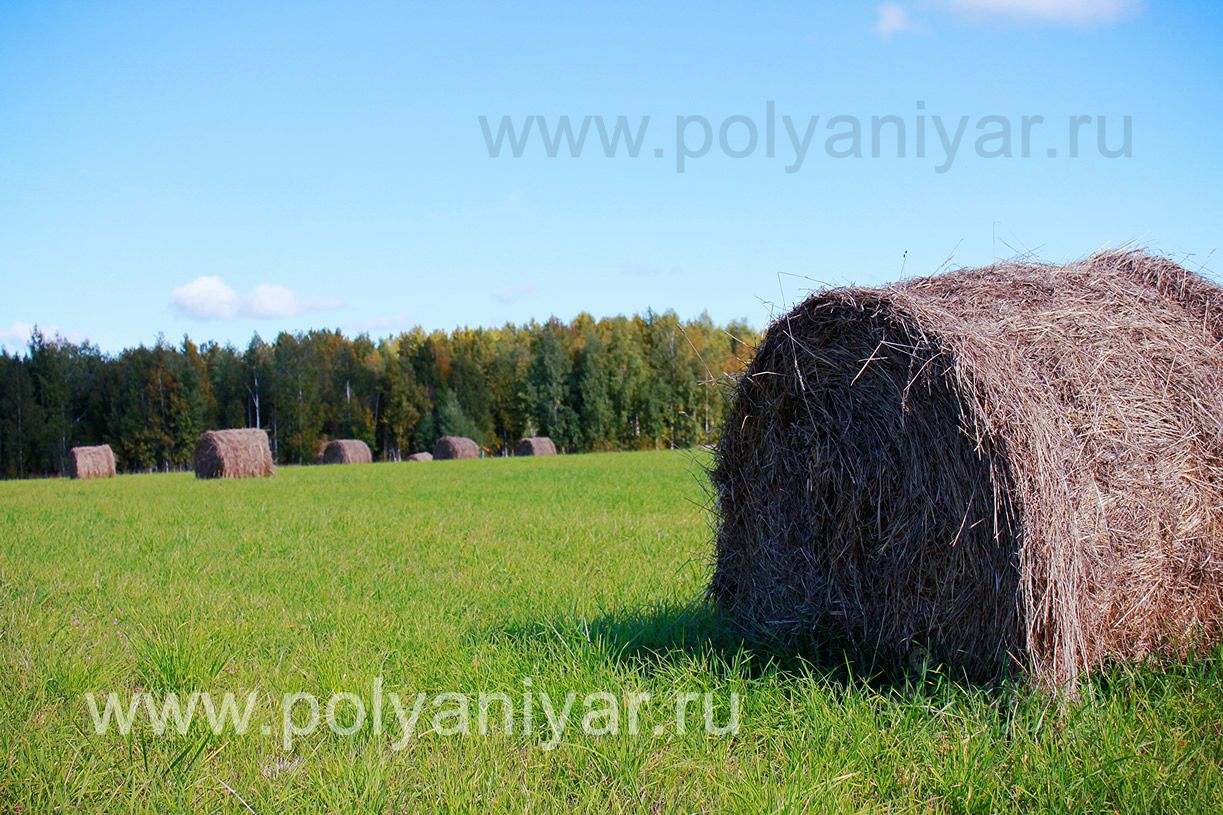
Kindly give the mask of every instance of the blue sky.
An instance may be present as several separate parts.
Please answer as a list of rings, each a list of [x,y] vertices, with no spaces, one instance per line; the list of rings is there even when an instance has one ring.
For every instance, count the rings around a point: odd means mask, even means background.
[[[1223,218],[1220,159],[1223,142],[1223,11],[1216,3],[1115,0],[900,0],[886,3],[533,4],[529,11],[503,4],[271,4],[7,3],[0,22],[0,344],[16,349],[33,323],[112,351],[165,335],[246,343],[252,334],[329,326],[381,336],[419,324],[429,329],[663,309],[763,324],[776,309],[818,283],[874,283],[1028,251],[1057,262],[1133,241],[1218,276]],[[639,156],[606,158],[591,137],[581,157],[547,157],[543,143],[528,139],[520,157],[491,157],[479,122],[586,116],[649,118]],[[823,146],[830,117],[856,117],[869,132],[871,117],[899,116],[906,126],[906,157],[885,140],[879,156],[834,158]],[[1114,149],[1130,117],[1129,156],[1100,156],[1091,124],[1077,158],[1068,157],[1066,121],[1077,115],[1103,117]],[[985,116],[1012,128],[1012,156],[986,157],[969,149]],[[967,115],[966,140],[948,169],[931,123],[936,115],[949,131]],[[1044,116],[1029,158],[1018,157],[1017,132],[1021,116]],[[711,149],[677,171],[677,131],[697,153],[708,121]],[[800,136],[815,117],[812,145],[800,167],[783,116]],[[919,115],[926,117],[927,155],[915,156]],[[771,107],[777,148],[768,156],[763,142]]]

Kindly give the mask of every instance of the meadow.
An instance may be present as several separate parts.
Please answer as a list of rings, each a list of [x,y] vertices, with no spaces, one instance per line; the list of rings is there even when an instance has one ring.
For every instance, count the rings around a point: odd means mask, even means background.
[[[833,812],[1217,811],[1223,803],[1223,651],[1173,666],[1114,669],[1090,680],[1076,700],[1057,700],[1015,684],[976,688],[932,672],[884,683],[829,649],[805,658],[747,646],[700,599],[710,571],[711,531],[703,453],[668,451],[529,459],[281,468],[273,479],[198,482],[189,474],[123,476],[103,481],[0,481],[0,812],[400,812],[433,811],[594,812],[794,811]],[[380,734],[367,718],[350,736],[325,728],[284,741],[285,695],[352,693],[370,710],[378,681],[386,693],[525,696],[650,694],[639,732],[585,732],[572,723],[558,740],[546,720],[463,735],[421,721],[408,738],[395,720]],[[157,733],[142,719],[128,733],[95,731],[86,694],[184,693],[257,694],[250,730],[215,733],[198,717],[184,732]],[[672,699],[708,693],[721,726],[738,700],[737,731],[716,734],[698,726],[699,703],[680,733]],[[360,720],[350,698],[334,716],[345,728]]]

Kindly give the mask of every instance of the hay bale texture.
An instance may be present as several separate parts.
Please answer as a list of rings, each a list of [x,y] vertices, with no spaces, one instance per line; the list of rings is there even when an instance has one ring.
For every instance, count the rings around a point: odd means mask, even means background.
[[[545,456],[556,455],[557,451],[554,442],[548,437],[528,437],[520,440],[515,448],[515,456]]]
[[[113,477],[116,473],[115,458],[111,447],[106,444],[94,446],[79,446],[71,449],[69,459],[69,476],[75,479],[102,478]]]
[[[193,461],[196,478],[238,478],[272,476],[275,469],[266,431],[259,429],[227,429],[207,431],[202,434],[194,450]]]
[[[418,452],[408,456],[406,460],[410,462],[427,462],[433,460],[433,455],[428,452]]]
[[[363,464],[372,463],[372,454],[368,446],[364,441],[352,439],[338,439],[327,442],[320,456],[319,462],[323,464]]]
[[[443,436],[437,441],[433,454],[433,459],[441,460],[450,459],[464,459],[479,458],[480,450],[476,442],[470,438],[457,436]]]
[[[743,622],[788,639],[816,632],[847,638],[887,664],[904,665],[927,659],[977,678],[1020,672],[1047,687],[1071,687],[1083,672],[1114,661],[1183,656],[1221,639],[1223,563],[1223,289],[1167,260],[1138,252],[1109,252],[1064,267],[1012,262],[879,287],[820,291],[771,325],[737,390],[711,474],[720,511],[712,598]]]

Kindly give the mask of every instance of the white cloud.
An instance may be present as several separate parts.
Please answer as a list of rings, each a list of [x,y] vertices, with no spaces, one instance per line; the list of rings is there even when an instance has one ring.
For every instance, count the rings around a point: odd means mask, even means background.
[[[905,8],[896,2],[886,2],[878,6],[878,17],[875,27],[876,33],[883,39],[889,39],[896,34],[913,30],[915,26],[914,22]]]
[[[17,347],[23,346],[27,343],[34,326],[32,324],[22,321],[15,321],[6,328],[0,330],[0,345],[7,347],[11,345]]]
[[[509,304],[535,293],[536,287],[531,284],[522,284],[520,285],[508,286],[500,288],[494,291],[492,296],[497,302]]]
[[[244,301],[242,311],[244,315],[258,319],[287,317],[325,308],[323,304],[303,301],[294,291],[280,285],[263,283],[256,286]]]
[[[303,299],[288,287],[267,283],[260,283],[246,295],[241,296],[218,276],[203,276],[173,290],[170,303],[180,315],[202,320],[228,319],[238,316],[256,319],[284,318],[315,311],[333,310],[340,307],[340,302],[330,299]]]
[[[18,320],[11,323],[8,327],[0,329],[0,348],[10,349],[14,351],[21,351],[27,347],[35,325],[25,321]],[[43,336],[48,339],[59,338],[78,344],[84,342],[85,338],[79,332],[65,331],[54,325],[38,326]]]
[[[1137,13],[1142,9],[1142,0],[948,0],[946,5],[963,16],[975,19],[1003,19],[1076,24],[1109,23]]]
[[[201,276],[184,285],[177,287],[171,294],[171,304],[182,315],[204,320],[230,318],[236,314],[238,305],[238,294],[218,276]]]

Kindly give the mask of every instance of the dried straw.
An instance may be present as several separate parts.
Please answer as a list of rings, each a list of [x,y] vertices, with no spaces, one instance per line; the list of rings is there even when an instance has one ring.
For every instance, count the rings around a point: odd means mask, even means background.
[[[520,440],[516,446],[514,452],[515,456],[543,456],[556,455],[557,451],[554,442],[548,437],[528,437]]]
[[[100,478],[113,477],[116,473],[115,457],[109,445],[104,444],[96,446],[82,446],[71,448],[69,462],[69,476],[75,479]]]
[[[480,454],[479,446],[470,438],[455,436],[443,436],[437,441],[433,454],[433,458],[438,460],[453,459],[463,459],[478,458]]]
[[[193,457],[196,478],[236,478],[272,476],[275,469],[269,446],[267,434],[263,429],[229,429],[204,432],[197,443]]]
[[[319,463],[326,464],[360,464],[372,462],[372,455],[369,447],[364,441],[351,439],[340,439],[327,442],[319,457]]]
[[[790,639],[816,630],[848,638],[887,663],[903,665],[925,657],[981,678],[1022,670],[1043,686],[1072,687],[1081,674],[1111,661],[1183,656],[1220,640],[1223,617],[1223,350],[1219,334],[1223,290],[1167,260],[1136,252],[1110,252],[1064,267],[1010,262],[872,289],[850,288],[818,292],[771,326],[737,391],[712,472],[720,510],[713,598],[745,622]]]
[[[427,462],[433,460],[433,455],[428,452],[418,452],[408,456],[406,460],[410,462]]]

